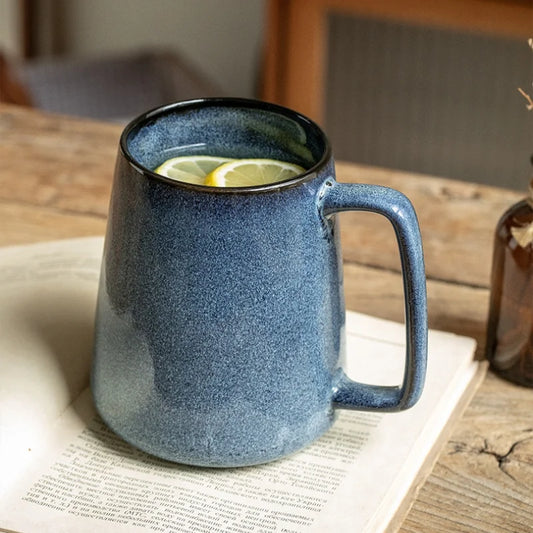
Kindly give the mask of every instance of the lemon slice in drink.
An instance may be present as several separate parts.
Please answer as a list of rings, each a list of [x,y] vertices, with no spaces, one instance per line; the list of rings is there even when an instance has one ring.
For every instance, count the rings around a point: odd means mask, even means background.
[[[306,171],[305,169],[295,164],[271,159],[237,159],[223,164],[212,171],[208,174],[205,180],[205,185],[217,187],[244,187],[261,185],[283,181],[292,178]]]
[[[216,168],[225,163],[233,161],[232,159],[212,156],[193,155],[191,156],[183,156],[172,158],[166,161],[154,170],[154,172],[175,180],[196,184],[204,185],[206,176]]]

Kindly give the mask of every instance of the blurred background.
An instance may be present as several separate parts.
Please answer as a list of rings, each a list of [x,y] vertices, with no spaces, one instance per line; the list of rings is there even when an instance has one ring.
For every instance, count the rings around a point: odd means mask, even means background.
[[[330,136],[337,159],[525,190],[531,172],[530,159],[533,152],[533,116],[518,88],[532,94],[533,54],[526,41],[533,36],[533,0],[47,0],[0,0],[0,101],[32,106],[43,110],[123,123],[149,108],[175,100],[218,95],[260,98],[290,106],[318,121]]]

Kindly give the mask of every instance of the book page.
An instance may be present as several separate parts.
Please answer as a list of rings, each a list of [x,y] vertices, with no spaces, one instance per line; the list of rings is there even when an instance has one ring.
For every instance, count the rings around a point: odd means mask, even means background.
[[[338,411],[338,419],[329,431],[309,447],[285,459],[259,466],[230,469],[207,469],[175,464],[152,457],[130,446],[108,429],[95,412],[88,388],[48,429],[49,438],[35,451],[31,468],[14,479],[0,501],[0,529],[23,532],[127,532],[276,532],[297,533],[386,531],[462,395],[472,380],[478,365],[472,361],[475,344],[474,340],[432,330],[429,336],[428,374],[421,400],[410,410],[399,413],[365,413],[353,411]],[[360,381],[387,384],[399,384],[404,371],[405,326],[359,314],[347,312],[347,374]],[[94,299],[80,300],[75,296],[76,306],[94,307]],[[78,354],[79,345],[74,341],[70,348]],[[41,345],[34,343],[30,349],[43,349]],[[65,296],[66,309],[73,310]],[[45,305],[39,313],[50,313]]]
[[[93,343],[93,329],[96,295],[103,241],[103,237],[97,237],[0,248],[0,399],[0,496],[40,448],[51,424],[88,385],[91,355]]]

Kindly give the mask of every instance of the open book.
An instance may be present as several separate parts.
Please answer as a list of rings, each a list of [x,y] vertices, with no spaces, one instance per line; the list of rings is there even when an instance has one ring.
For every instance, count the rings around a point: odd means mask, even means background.
[[[231,469],[196,468],[159,460],[133,448],[111,432],[95,413],[88,384],[91,358],[93,320],[103,238],[87,238],[0,249],[0,530],[22,532],[281,532],[374,532],[394,530],[407,510],[415,488],[423,481],[438,453],[453,415],[461,412],[483,374],[473,360],[474,340],[432,330],[429,335],[429,359],[426,385],[419,403],[407,412],[384,414],[341,411],[332,429],[308,448],[283,460],[259,466]],[[348,375],[360,381],[388,384],[400,383],[404,361],[404,325],[347,312]]]

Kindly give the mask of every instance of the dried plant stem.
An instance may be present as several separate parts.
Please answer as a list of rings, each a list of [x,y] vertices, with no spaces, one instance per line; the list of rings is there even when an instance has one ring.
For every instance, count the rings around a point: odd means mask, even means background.
[[[527,101],[527,105],[526,106],[528,110],[533,110],[533,101],[531,97],[525,91],[520,88],[518,88],[518,90],[524,97]]]

